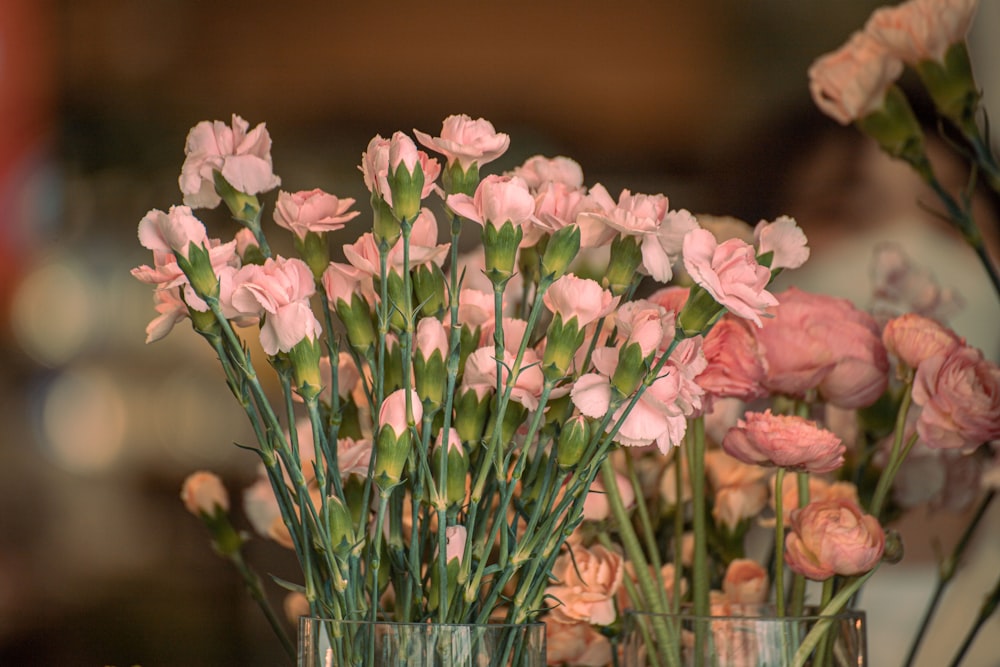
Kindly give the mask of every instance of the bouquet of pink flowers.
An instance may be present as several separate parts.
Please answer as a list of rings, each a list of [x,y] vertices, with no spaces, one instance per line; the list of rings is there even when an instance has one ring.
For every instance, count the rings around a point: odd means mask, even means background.
[[[227,385],[248,416],[258,442],[237,444],[260,457],[261,480],[245,493],[246,511],[257,532],[294,550],[302,569],[302,582],[283,582],[315,617],[448,623],[531,622],[547,608],[553,576],[567,584],[566,541],[582,521],[589,490],[613,449],[653,447],[664,455],[683,440],[690,420],[708,407],[706,391],[696,380],[707,366],[704,334],[722,318],[755,326],[777,301],[766,286],[780,271],[800,265],[808,255],[805,237],[790,217],[758,224],[752,244],[737,238],[720,242],[687,211],[670,209],[667,197],[623,191],[616,199],[601,185],[585,187],[581,167],[571,159],[534,157],[510,173],[480,177],[480,168],[505,152],[510,139],[484,120],[455,115],[445,120],[439,137],[414,131],[421,145],[445,157],[443,166],[402,132],[371,140],[359,166],[371,195],[371,219],[364,234],[341,248],[344,261],[331,258],[331,235],[360,215],[352,201],[316,189],[276,193],[272,221],[289,232],[298,258],[274,254],[264,232],[262,196],[281,185],[273,171],[268,131],[234,116],[231,123],[200,122],[188,134],[179,184],[185,204],[149,212],[139,223],[138,240],[153,253],[153,264],[134,269],[133,276],[154,286],[157,315],[146,331],[152,343],[186,318],[217,354]],[[212,474],[196,474],[184,486],[185,502],[210,527],[217,550],[234,561],[277,630],[283,624],[267,604],[260,580],[241,558],[244,536],[228,521],[228,496]],[[682,265],[691,286],[687,301],[637,298],[643,279],[667,284]],[[224,204],[241,229],[229,240],[212,238],[195,212]],[[459,240],[473,224],[482,242],[470,255],[459,254]],[[267,364],[276,382],[266,382],[257,371]]]

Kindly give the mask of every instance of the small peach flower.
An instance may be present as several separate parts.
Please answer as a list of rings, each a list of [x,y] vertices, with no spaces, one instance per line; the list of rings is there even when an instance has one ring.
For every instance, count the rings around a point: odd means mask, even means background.
[[[229,496],[220,478],[214,472],[200,471],[191,474],[184,481],[182,486],[181,497],[188,511],[195,515],[202,514],[212,516],[218,511],[227,512],[229,508]]]
[[[865,513],[854,503],[842,500],[813,501],[804,508],[793,510],[791,517],[791,530],[786,539],[785,560],[792,570],[812,580],[823,581],[835,575],[852,576],[868,572],[879,563],[885,547],[885,537],[883,529],[876,518]]]
[[[927,60],[942,61],[949,46],[965,39],[977,7],[979,0],[911,0],[895,6],[878,8],[871,16],[865,26],[864,31],[889,51],[895,57],[911,65]]]
[[[752,559],[734,559],[728,566],[723,580],[722,587],[728,601],[734,604],[753,604],[766,602],[769,592],[769,577],[765,568]]]
[[[844,126],[868,115],[882,106],[888,89],[900,76],[903,66],[899,59],[891,55],[883,45],[864,32],[858,31],[842,47],[817,59],[808,70],[811,94],[818,107],[826,114]]]
[[[546,595],[561,602],[549,612],[555,619],[567,622],[582,621],[597,625],[610,625],[617,617],[614,599],[623,579],[623,559],[621,555],[600,545],[589,548],[577,547],[570,553],[560,555],[553,566],[552,577],[557,583],[546,588]]]
[[[356,201],[352,198],[340,199],[319,189],[291,193],[279,191],[273,215],[276,225],[292,231],[299,239],[304,239],[308,232],[323,233],[335,231],[344,227],[345,223],[359,215],[360,211],[349,211]]]
[[[945,355],[962,345],[962,341],[954,332],[935,321],[915,313],[907,313],[887,322],[882,333],[882,339],[888,352],[896,356],[911,369],[916,369],[922,361],[936,355]]]
[[[774,255],[769,267],[773,270],[783,268],[795,269],[803,265],[809,257],[810,253],[805,235],[794,219],[788,216],[781,216],[772,222],[761,220],[754,229],[754,237],[759,255],[770,252]]]
[[[465,172],[474,163],[481,167],[504,154],[509,146],[509,135],[502,133],[497,133],[492,123],[482,118],[473,120],[469,115],[451,115],[443,121],[440,137],[433,137],[416,129],[413,134],[422,145],[445,156],[449,165],[457,161]]]

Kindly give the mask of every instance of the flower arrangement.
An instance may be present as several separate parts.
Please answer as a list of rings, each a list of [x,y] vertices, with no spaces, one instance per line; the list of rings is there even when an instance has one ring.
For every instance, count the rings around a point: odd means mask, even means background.
[[[157,316],[147,328],[147,342],[159,340],[185,319],[213,347],[232,395],[244,407],[257,441],[237,444],[259,456],[261,477],[243,496],[255,531],[295,551],[303,580],[282,583],[309,615],[335,619],[432,623],[546,622],[550,664],[603,665],[613,661],[620,617],[627,608],[663,614],[689,600],[696,614],[772,599],[780,616],[800,613],[807,601],[807,580],[819,581],[823,615],[843,609],[882,561],[901,557],[897,536],[882,529],[904,506],[894,486],[915,459],[963,461],[1000,436],[1000,369],[936,319],[932,303],[892,303],[901,311],[866,313],[846,301],[790,288],[776,295],[767,289],[777,274],[800,267],[810,255],[805,236],[790,216],[762,222],[730,238],[712,233],[712,218],[669,207],[668,197],[586,186],[581,166],[569,158],[535,156],[509,173],[481,175],[479,170],[505,153],[511,140],[485,120],[451,115],[437,136],[418,131],[371,139],[359,166],[371,197],[367,230],[333,257],[331,238],[361,215],[353,201],[316,189],[276,193],[270,217],[290,234],[297,258],[273,252],[263,225],[265,198],[282,185],[271,163],[269,132],[234,115],[231,122],[200,122],[188,134],[179,184],[184,204],[149,212],[139,223],[138,238],[154,257],[132,275],[154,286]],[[889,87],[900,68],[861,32],[842,53],[820,59],[810,73],[818,103],[841,122],[855,122],[892,154],[910,162],[942,197],[948,215],[988,262],[966,198],[954,198],[937,182],[902,94]],[[934,67],[920,59],[917,67],[970,147],[969,156],[996,189],[997,165],[975,122],[978,94],[956,93],[950,77],[971,83],[962,41],[975,3],[947,3],[950,33]],[[247,536],[230,523],[228,495],[217,477],[201,471],[186,480],[181,497],[209,527],[216,550],[234,563],[280,637],[285,627],[241,553]],[[658,622],[646,639],[664,651],[664,664],[679,664],[679,646],[711,643],[710,632],[689,638]],[[918,278],[890,248],[877,261],[883,296]],[[240,226],[230,241],[212,237],[194,211],[223,205]],[[825,640],[821,625],[795,657],[799,665]],[[482,242],[468,255],[458,249],[471,228]],[[929,3],[913,0],[895,11],[917,15]],[[763,521],[774,533],[751,554]]]

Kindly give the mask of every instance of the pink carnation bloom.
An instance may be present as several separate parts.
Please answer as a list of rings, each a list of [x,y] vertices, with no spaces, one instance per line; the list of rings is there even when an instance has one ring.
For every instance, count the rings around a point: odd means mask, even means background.
[[[959,347],[948,354],[931,357],[923,361],[917,368],[912,393],[914,403],[922,408],[917,421],[917,431],[921,439],[929,446],[936,449],[973,449],[985,442],[1000,438],[1000,367],[984,358],[979,350],[969,347]]]
[[[325,292],[330,303],[334,306],[340,301],[350,304],[353,295],[358,294],[372,309],[377,301],[377,297],[373,286],[372,275],[351,265],[337,262],[331,262],[323,274],[321,280]]]
[[[245,313],[266,316],[260,332],[261,346],[268,355],[287,352],[303,339],[315,340],[323,331],[310,306],[309,299],[316,289],[311,271],[303,261],[295,258],[289,259],[279,257],[266,259],[264,266],[248,265],[243,267],[234,278],[232,301],[234,307]]]
[[[567,273],[554,281],[542,298],[545,305],[551,312],[561,315],[564,323],[568,323],[574,317],[577,321],[577,327],[581,329],[590,323],[611,313],[619,300],[593,280],[580,278],[571,273]]]
[[[161,339],[168,335],[174,326],[189,315],[187,306],[181,298],[179,287],[158,289],[154,291],[155,309],[158,314],[146,327],[146,343],[151,343]]]
[[[447,197],[447,205],[458,215],[484,226],[488,224],[497,228],[502,227],[507,222],[511,222],[517,228],[528,222],[534,217],[535,201],[525,182],[520,177],[491,175],[481,181],[473,197],[463,194],[452,194]]]
[[[858,31],[842,47],[817,59],[808,70],[811,93],[814,101],[821,110],[842,125],[847,125],[868,115],[882,106],[888,89],[901,76],[903,65],[899,59],[890,54],[884,46],[864,32]]]
[[[579,163],[569,157],[559,156],[551,158],[540,155],[536,155],[529,158],[520,166],[515,168],[510,174],[523,178],[530,189],[537,192],[544,186],[548,184],[561,184],[572,190],[579,190],[583,187],[584,179],[582,168]]]
[[[817,389],[825,400],[841,408],[856,408],[870,405],[885,391],[888,381],[888,358],[874,319],[845,299],[809,293],[793,287],[778,295],[780,303],[755,333],[764,351],[768,371],[763,383],[770,391],[801,398],[810,390]]]
[[[271,140],[264,123],[258,124],[253,130],[248,132],[249,124],[234,113],[231,127],[220,121],[202,121],[190,130],[185,143],[185,158],[179,180],[180,189],[184,196],[184,204],[196,208],[215,208],[222,201],[215,189],[214,172],[218,171],[237,192],[253,195],[271,190],[280,185],[280,179],[274,174],[270,152]]]
[[[917,368],[922,361],[933,356],[946,355],[963,344],[954,332],[935,321],[914,313],[908,313],[888,321],[883,330],[882,339],[888,353],[896,356],[911,369]]]
[[[602,521],[610,517],[610,508],[605,487],[602,478],[598,477],[592,484],[584,501],[583,514],[585,520],[592,521]],[[634,506],[636,498],[634,489],[628,477],[616,471],[616,486],[624,507],[629,510]]]
[[[509,135],[502,133],[498,133],[490,122],[481,118],[474,120],[466,114],[449,116],[443,122],[440,137],[432,137],[428,134],[414,129],[414,135],[422,145],[445,156],[449,165],[457,160],[463,171],[467,171],[472,164],[477,164],[480,168],[504,154],[509,146]]]
[[[209,246],[207,234],[204,224],[194,216],[189,206],[172,206],[167,213],[155,209],[148,212],[141,220],[138,227],[138,238],[142,246],[155,252],[180,254],[184,259],[189,259],[189,249],[191,244],[205,247]]]
[[[852,576],[868,572],[878,564],[884,551],[885,543],[884,531],[876,518],[863,512],[856,504],[843,500],[813,501],[803,508],[794,510],[791,514],[791,530],[786,539],[785,560],[792,570],[812,580],[823,581],[835,575]]]
[[[437,244],[437,223],[433,212],[427,208],[423,208],[413,222],[409,243],[409,269],[430,263],[440,266],[446,257],[451,243]],[[344,257],[356,268],[373,277],[378,277],[380,273],[380,253],[373,234],[369,232],[361,235],[353,244],[343,245]],[[401,235],[388,253],[386,259],[388,268],[401,272],[404,264],[404,241]]]
[[[582,188],[577,188],[558,182],[548,182],[536,190],[533,226],[538,229],[540,233],[552,233],[562,228],[575,223],[582,203],[587,195]],[[581,245],[586,247],[582,240],[581,232]]]
[[[893,56],[911,65],[927,60],[943,61],[947,49],[953,44],[965,40],[978,4],[978,0],[911,0],[898,5],[877,9],[871,16],[865,26],[865,32],[887,49]]]
[[[843,464],[845,448],[841,440],[833,433],[817,426],[815,422],[794,415],[773,415],[769,409],[763,413],[748,412],[724,438],[721,446],[730,455],[746,463],[767,466],[771,465],[797,471],[823,473],[835,470]]]
[[[752,321],[761,327],[760,315],[769,307],[778,304],[777,299],[766,289],[771,275],[768,268],[757,264],[755,251],[750,245],[739,239],[731,239],[719,244],[709,230],[695,229],[684,237],[683,251],[684,265],[693,280],[711,294],[716,301],[735,315]]]
[[[758,256],[770,252],[774,253],[770,265],[771,270],[782,268],[796,269],[803,265],[809,257],[810,253],[805,235],[794,219],[788,216],[782,216],[771,222],[761,220],[754,229],[754,236],[757,247]]]
[[[510,398],[530,410],[537,409],[544,382],[544,378],[537,353],[529,348],[525,351],[519,371],[511,388]],[[481,397],[487,389],[497,391],[497,364],[494,347],[489,346],[476,349],[467,359],[462,384],[463,389],[475,389]],[[505,348],[501,377],[502,387],[506,387],[510,381],[510,370],[515,360],[515,354]]]
[[[181,497],[187,510],[195,515],[203,514],[211,516],[218,510],[229,512],[229,496],[220,478],[214,473],[206,471],[200,471],[191,474],[184,481],[182,486]]]
[[[346,222],[361,214],[359,211],[348,210],[356,201],[352,198],[340,199],[319,189],[290,193],[279,191],[273,215],[276,224],[293,232],[300,239],[304,239],[308,232],[321,233],[331,232],[343,228]]]
[[[639,343],[644,358],[657,350],[665,351],[673,340],[675,333],[674,314],[651,301],[639,299],[624,303],[614,314],[614,324],[618,332],[618,337],[622,347],[630,343]]]
[[[365,185],[370,192],[382,198],[388,205],[392,206],[392,195],[388,180],[389,168],[396,169],[402,161],[410,173],[414,171],[416,164],[420,164],[425,179],[420,197],[425,198],[437,189],[436,181],[442,169],[438,161],[430,157],[423,151],[417,151],[411,140],[404,133],[396,132],[390,140],[377,135],[372,138],[362,156],[362,160],[359,168],[362,172]]]

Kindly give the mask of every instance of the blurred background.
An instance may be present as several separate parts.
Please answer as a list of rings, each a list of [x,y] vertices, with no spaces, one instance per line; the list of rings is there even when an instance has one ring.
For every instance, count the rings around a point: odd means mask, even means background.
[[[457,112],[486,118],[512,137],[510,152],[486,171],[503,171],[538,153],[571,156],[582,164],[588,183],[669,195],[672,207],[755,221],[789,213],[805,228],[814,249],[810,266],[788,279],[806,289],[867,301],[870,252],[877,241],[893,238],[967,304],[951,324],[995,361],[1000,353],[1000,306],[975,258],[949,229],[914,204],[923,193],[905,169],[884,159],[851,128],[841,128],[812,108],[805,73],[812,60],[844,42],[877,5],[869,1],[709,0],[693,3],[651,1],[355,2],[173,0],[0,0],[0,665],[245,666],[282,664],[281,649],[229,566],[211,551],[204,528],[180,505],[179,488],[186,474],[205,467],[221,474],[235,497],[254,478],[256,459],[231,443],[253,441],[206,345],[184,325],[153,346],[144,345],[144,327],[155,315],[150,289],[129,277],[130,268],[149,261],[134,232],[146,211],[181,203],[177,185],[186,133],[198,120],[243,118],[268,124],[276,171],[289,191],[316,187],[363,202],[368,198],[356,167],[371,136],[418,128],[436,136],[444,117]],[[869,610],[872,665],[898,665],[934,579],[933,533],[949,548],[969,510],[921,510],[910,520],[905,563],[880,571],[861,602]],[[964,629],[1000,568],[1000,531],[990,529],[978,540],[966,575],[949,595],[947,620]],[[971,36],[976,72],[995,117],[1000,115],[1000,2],[985,0]],[[254,539],[248,554],[259,570],[294,579],[295,566],[278,546]],[[1000,666],[1000,625],[995,617],[981,635],[968,665]],[[936,626],[921,665],[944,665],[960,632]],[[987,237],[997,248],[996,201],[983,203]]]

